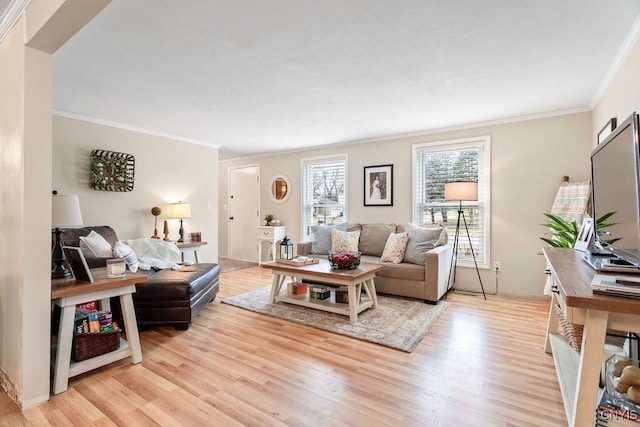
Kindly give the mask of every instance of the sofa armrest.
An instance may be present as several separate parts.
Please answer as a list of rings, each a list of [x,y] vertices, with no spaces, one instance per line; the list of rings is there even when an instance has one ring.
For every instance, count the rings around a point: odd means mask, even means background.
[[[297,253],[296,251],[297,256],[305,256],[309,255],[311,250],[312,244],[312,242],[308,241],[310,242],[299,242],[297,245]]]
[[[427,299],[433,301],[438,301],[446,292],[448,287],[452,256],[453,256],[453,248],[449,245],[444,245],[435,248],[427,252],[425,258],[425,279],[427,295]]]

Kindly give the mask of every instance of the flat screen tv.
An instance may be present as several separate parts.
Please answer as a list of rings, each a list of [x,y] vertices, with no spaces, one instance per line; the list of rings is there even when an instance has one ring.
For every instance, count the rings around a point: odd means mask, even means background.
[[[600,144],[591,152],[592,194],[592,218],[598,218],[609,212],[616,212],[606,221],[618,224],[599,230],[595,224],[595,237],[601,241],[613,238],[621,239],[611,245],[603,247],[604,251],[608,252],[640,268],[640,196],[639,189],[640,177],[639,116],[635,111],[629,118],[622,123]]]

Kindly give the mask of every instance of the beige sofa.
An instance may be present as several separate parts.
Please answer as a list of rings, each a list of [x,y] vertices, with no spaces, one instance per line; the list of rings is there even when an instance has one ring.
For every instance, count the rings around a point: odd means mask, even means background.
[[[396,295],[420,299],[430,303],[437,303],[447,290],[452,254],[452,247],[446,243],[446,230],[440,237],[439,242],[434,241],[435,247],[427,251],[424,257],[424,264],[406,262],[407,257],[400,263],[382,262],[380,258],[390,234],[404,232],[406,226],[397,224],[351,224],[346,227],[346,231],[360,231],[358,248],[362,255],[361,262],[366,263],[378,264],[384,267],[375,280],[376,290],[381,293]],[[302,242],[297,245],[297,256],[313,256],[319,258],[326,258],[328,251],[327,245],[318,245],[313,242]]]

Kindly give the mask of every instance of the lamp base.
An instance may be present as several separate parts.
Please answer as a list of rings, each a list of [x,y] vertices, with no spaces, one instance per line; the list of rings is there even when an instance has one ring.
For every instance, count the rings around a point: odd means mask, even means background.
[[[51,278],[53,279],[66,278],[71,276],[71,274],[69,270],[63,265],[56,265],[53,269],[51,273]]]
[[[184,242],[184,231],[185,231],[183,227],[183,219],[180,219],[179,237],[178,242],[180,243]]]
[[[65,278],[71,275],[70,271],[64,266],[65,259],[65,255],[62,246],[62,241],[61,236],[62,232],[59,228],[55,228],[53,232],[55,236],[55,241],[54,246],[52,250],[52,260],[55,265],[51,273],[51,279]]]

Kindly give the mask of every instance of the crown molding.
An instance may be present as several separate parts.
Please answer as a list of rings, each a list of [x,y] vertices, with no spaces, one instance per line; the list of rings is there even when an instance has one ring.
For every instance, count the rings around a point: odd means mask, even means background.
[[[617,54],[600,84],[589,106],[592,111],[600,101],[602,97],[609,87],[620,68],[628,56],[630,52],[640,37],[640,16],[638,16]]]
[[[173,140],[198,145],[205,146],[211,148],[220,149],[221,146],[213,143],[184,137],[156,131],[144,128],[107,120],[92,117],[62,110],[52,109],[52,115],[67,118],[119,129],[126,130]]]
[[[31,1],[32,0],[12,0],[9,5],[2,13],[0,16],[0,43],[2,41],[16,22]]]

